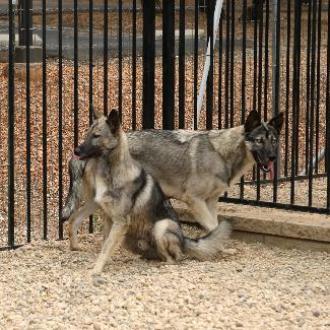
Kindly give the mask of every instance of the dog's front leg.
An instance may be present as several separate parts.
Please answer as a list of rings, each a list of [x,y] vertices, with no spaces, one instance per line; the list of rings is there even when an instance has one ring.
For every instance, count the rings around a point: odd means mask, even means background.
[[[125,219],[120,219],[116,218],[118,219],[114,219],[109,235],[105,241],[103,245],[102,249],[98,257],[95,265],[92,271],[92,275],[96,275],[101,273],[107,260],[113,253],[116,248],[122,243],[128,228],[128,226]]]
[[[92,200],[91,200],[87,202],[83,206],[73,213],[69,220],[69,228],[68,230],[70,242],[70,249],[73,250],[79,250],[79,248],[77,240],[77,233],[80,226],[83,220],[94,213],[98,207],[98,205]]]

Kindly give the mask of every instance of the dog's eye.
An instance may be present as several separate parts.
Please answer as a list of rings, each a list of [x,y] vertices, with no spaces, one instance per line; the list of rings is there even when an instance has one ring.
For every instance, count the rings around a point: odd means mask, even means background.
[[[263,143],[263,139],[261,138],[256,138],[255,141],[256,143],[261,144]]]
[[[99,134],[93,134],[93,138],[98,138],[102,135]]]

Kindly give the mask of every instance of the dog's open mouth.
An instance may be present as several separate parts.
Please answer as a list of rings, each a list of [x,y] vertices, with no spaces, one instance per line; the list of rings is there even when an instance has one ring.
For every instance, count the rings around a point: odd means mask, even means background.
[[[272,180],[274,179],[274,162],[272,161],[270,161],[266,164],[262,164],[261,163],[260,168],[264,171],[262,172],[269,173],[271,181]]]

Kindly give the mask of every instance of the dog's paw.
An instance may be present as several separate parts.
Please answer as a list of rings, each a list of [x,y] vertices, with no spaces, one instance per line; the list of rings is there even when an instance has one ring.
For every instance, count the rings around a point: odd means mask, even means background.
[[[228,248],[230,249],[223,249],[222,252],[224,254],[231,255],[235,255],[237,252],[237,250],[232,248]]]
[[[82,248],[77,244],[73,244],[71,245],[70,246],[70,250],[73,251],[82,251]]]
[[[107,280],[99,275],[94,275],[96,276],[92,276],[92,281],[94,286],[99,286],[107,283]]]
[[[91,272],[91,276],[92,284],[95,286],[99,286],[104,284],[108,282],[107,281],[104,277],[101,276],[101,272],[95,271],[94,268]]]

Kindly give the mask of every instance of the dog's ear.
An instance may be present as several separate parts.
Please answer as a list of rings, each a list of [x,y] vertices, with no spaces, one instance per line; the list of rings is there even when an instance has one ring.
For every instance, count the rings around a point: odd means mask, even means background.
[[[113,109],[108,116],[106,121],[110,128],[112,134],[116,134],[120,128],[120,121],[119,114],[117,110]]]
[[[261,125],[261,118],[259,114],[256,110],[252,110],[249,114],[244,124],[245,132],[248,133],[252,131],[256,128]]]
[[[280,134],[281,129],[283,125],[284,120],[284,116],[283,112],[280,112],[278,115],[271,119],[268,123],[268,125],[274,127],[278,134]]]
[[[95,110],[94,106],[91,106],[91,110],[92,120],[94,121],[98,119],[99,117],[100,119],[100,114]]]

